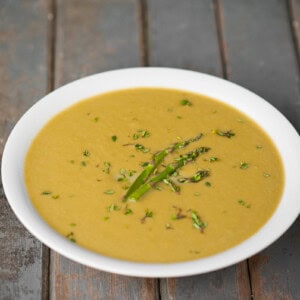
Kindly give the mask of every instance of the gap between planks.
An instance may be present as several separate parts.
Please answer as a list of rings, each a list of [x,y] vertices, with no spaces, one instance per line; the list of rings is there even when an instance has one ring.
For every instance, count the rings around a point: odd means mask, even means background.
[[[54,90],[55,76],[55,57],[56,35],[56,14],[57,16],[56,7],[56,0],[47,0],[47,61],[47,94]],[[42,250],[42,287],[41,285],[42,293],[42,299],[50,299],[50,261],[51,257],[50,252],[51,250],[45,245],[43,245]]]
[[[138,0],[138,14],[139,14],[138,18],[140,30],[140,38],[139,36],[140,49],[141,65],[145,67],[150,65],[149,64],[149,38],[148,33],[149,35],[148,11],[147,0]]]

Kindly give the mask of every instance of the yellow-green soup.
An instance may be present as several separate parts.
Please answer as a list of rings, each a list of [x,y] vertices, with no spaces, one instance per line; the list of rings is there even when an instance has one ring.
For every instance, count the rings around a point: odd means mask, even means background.
[[[25,176],[28,193],[37,211],[51,227],[72,242],[107,256],[139,262],[168,262],[185,261],[207,256],[223,251],[240,243],[255,233],[271,216],[278,204],[282,192],[284,180],[282,163],[276,149],[264,131],[246,116],[233,108],[209,97],[171,89],[138,88],[107,93],[84,100],[63,111],[50,120],[33,141],[26,158],[25,167]],[[151,170],[147,176],[141,175],[140,179],[136,180],[143,170]]]

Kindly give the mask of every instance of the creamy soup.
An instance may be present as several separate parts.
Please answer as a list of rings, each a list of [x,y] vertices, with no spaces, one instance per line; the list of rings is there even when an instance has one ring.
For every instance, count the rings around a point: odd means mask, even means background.
[[[107,93],[84,100],[68,108],[51,119],[35,138],[26,157],[25,168],[25,178],[29,196],[37,211],[49,225],[71,242],[106,256],[138,262],[174,262],[191,260],[221,252],[240,243],[255,233],[270,218],[277,206],[283,189],[284,179],[282,163],[276,148],[261,128],[245,115],[235,109],[208,97],[178,90],[164,89],[137,88]]]

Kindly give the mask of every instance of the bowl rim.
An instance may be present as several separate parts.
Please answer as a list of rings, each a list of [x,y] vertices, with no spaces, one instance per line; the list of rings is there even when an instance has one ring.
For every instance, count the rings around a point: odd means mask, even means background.
[[[252,92],[236,84],[214,76],[198,72],[179,69],[154,67],[141,67],[109,71],[88,76],[69,83],[55,90],[38,101],[22,116],[10,133],[3,151],[1,171],[4,192],[11,207],[22,224],[38,239],[55,251],[75,261],[100,270],[125,275],[141,277],[173,277],[195,275],[217,270],[237,263],[261,251],[275,241],[291,226],[298,216],[300,211],[300,202],[296,200],[300,192],[300,185],[296,182],[300,175],[300,140],[297,132],[287,119],[275,108],[265,100]],[[192,92],[209,96],[236,108],[254,120],[270,137],[281,155],[285,176],[285,184],[281,200],[274,214],[261,229],[249,238],[236,246],[217,254],[191,261],[174,263],[142,263],[121,260],[98,254],[70,242],[52,229],[38,214],[31,203],[27,195],[23,173],[23,167],[26,153],[33,139],[38,132],[55,114],[76,102],[92,96],[110,91],[135,87],[150,87],[173,88]]]

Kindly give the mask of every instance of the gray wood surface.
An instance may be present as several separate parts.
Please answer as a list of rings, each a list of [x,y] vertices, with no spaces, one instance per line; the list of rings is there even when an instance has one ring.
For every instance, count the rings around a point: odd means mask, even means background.
[[[2,157],[3,146],[10,131],[18,119],[30,106],[47,92],[47,10],[46,3],[42,1],[1,1],[0,8],[0,152]],[[42,246],[19,222],[11,210],[3,193],[2,184],[0,184],[0,299],[40,299],[42,294]]]
[[[238,6],[234,0],[227,0],[223,3],[225,42],[227,46],[228,67],[230,79],[248,88],[262,96],[280,110],[293,124],[299,131],[300,121],[299,73],[295,49],[293,43],[290,22],[288,15],[288,8],[285,2],[272,0],[260,1],[242,1]],[[299,219],[286,234],[278,241],[264,251],[250,259],[250,268],[252,288],[255,299],[298,299],[300,294],[299,278],[300,246],[300,223]]]
[[[112,69],[136,66],[140,65],[138,7],[136,2],[132,0],[68,1],[60,0],[57,4],[56,29],[57,27],[55,51],[55,88],[73,80],[90,74]],[[153,279],[133,278],[97,271],[71,261],[56,253],[51,251],[50,299],[155,299],[157,294],[157,281]]]
[[[149,0],[148,5],[149,47],[149,64],[163,66],[190,69],[222,76],[222,64],[218,44],[217,31],[215,19],[216,8],[211,1],[197,1],[193,0],[177,1],[175,6],[173,0],[155,1],[157,0]],[[186,278],[176,279],[161,280],[161,299],[248,299],[251,294],[247,266],[247,261],[235,266],[206,275],[192,276]]]
[[[191,0],[180,1],[168,0],[159,1],[155,0],[147,0],[148,11],[149,61],[151,66],[159,66],[190,69],[219,76],[223,73],[221,71],[220,54],[218,46],[217,31],[215,21],[213,1],[203,0],[205,1]]]

